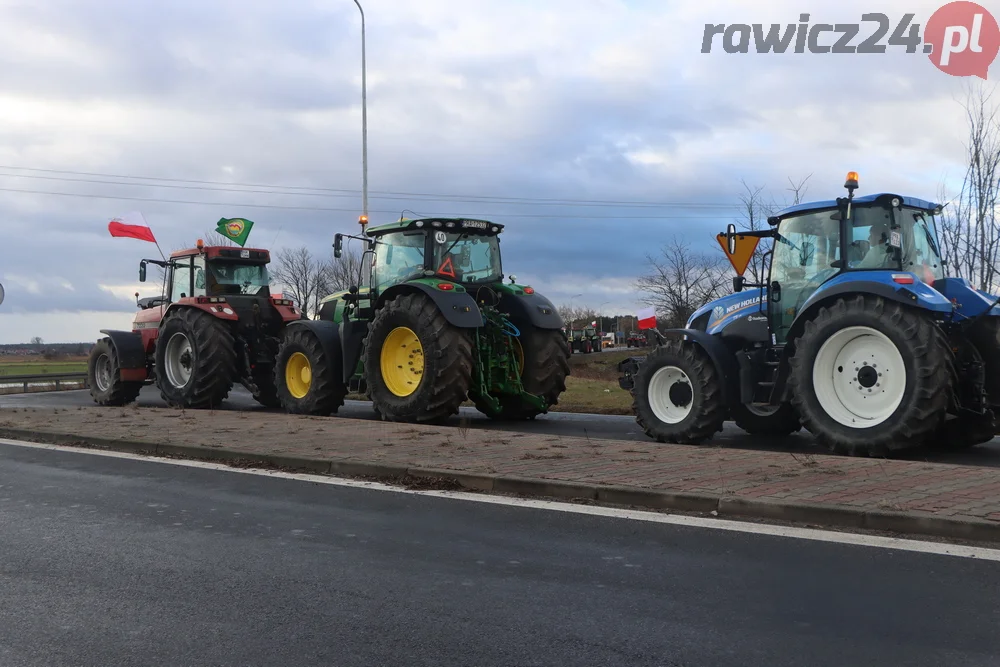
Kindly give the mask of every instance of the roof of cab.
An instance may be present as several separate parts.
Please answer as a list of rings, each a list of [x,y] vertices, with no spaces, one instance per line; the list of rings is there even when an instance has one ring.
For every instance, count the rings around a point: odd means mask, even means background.
[[[932,212],[938,208],[939,204],[921,199],[907,196],[900,196],[885,192],[856,197],[852,200],[854,204],[865,204],[872,203],[881,197],[890,196],[899,196],[905,206]],[[837,207],[837,200],[818,201],[802,203],[788,207],[767,218],[771,224],[775,224],[782,219],[794,214],[815,210],[833,209]]]

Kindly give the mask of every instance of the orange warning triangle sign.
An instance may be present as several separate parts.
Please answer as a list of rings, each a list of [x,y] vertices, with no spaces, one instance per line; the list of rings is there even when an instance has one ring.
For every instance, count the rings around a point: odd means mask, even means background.
[[[730,250],[726,234],[721,233],[716,236],[719,243],[734,269],[740,277],[744,274],[759,242],[760,238],[755,236],[745,236],[737,233],[734,238],[734,252],[730,253]]]
[[[451,257],[449,255],[445,260],[438,269],[436,272],[444,276],[455,278],[456,274],[454,268]]]

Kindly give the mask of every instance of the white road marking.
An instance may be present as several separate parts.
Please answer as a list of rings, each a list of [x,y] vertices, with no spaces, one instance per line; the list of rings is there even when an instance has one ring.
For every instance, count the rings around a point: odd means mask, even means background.
[[[431,490],[412,490],[381,483],[322,475],[255,469],[234,468],[220,463],[165,458],[121,452],[106,451],[12,440],[0,438],[0,445],[4,445],[141,461],[331,485],[499,505],[641,521],[690,527],[729,531],[788,538],[809,540],[1000,562],[1000,549],[989,548],[816,529],[774,525],[646,511],[574,504],[559,501],[524,499],[479,493]]]

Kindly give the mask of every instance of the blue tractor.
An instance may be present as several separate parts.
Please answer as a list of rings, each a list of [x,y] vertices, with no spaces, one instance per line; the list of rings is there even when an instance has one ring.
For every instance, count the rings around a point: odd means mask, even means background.
[[[854,197],[859,176],[850,171],[846,183],[847,197],[792,206],[769,218],[769,229],[739,233],[732,224],[719,239],[738,274],[733,281],[734,293],[707,304],[692,314],[684,329],[666,330],[648,356],[628,359],[619,364],[621,386],[632,393],[636,420],[648,436],[662,442],[697,444],[709,440],[730,419],[750,434],[789,435],[804,426],[826,448],[840,454],[885,456],[914,446],[968,447],[991,440],[995,432],[994,414],[1000,402],[1000,299],[959,278],[947,277],[935,223],[943,207],[929,201],[888,193]],[[772,239],[771,249],[763,254],[765,282],[751,285],[743,277],[748,259],[762,238]]]

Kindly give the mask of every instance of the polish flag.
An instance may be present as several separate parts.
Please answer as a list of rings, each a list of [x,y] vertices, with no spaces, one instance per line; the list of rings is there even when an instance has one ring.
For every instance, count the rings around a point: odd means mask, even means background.
[[[656,321],[654,308],[650,307],[639,310],[637,314],[638,320],[638,328],[641,330],[655,328],[656,326]]]
[[[119,217],[113,218],[109,223],[108,228],[111,236],[132,238],[157,243],[151,229],[150,229],[141,213],[137,212],[131,212]]]

